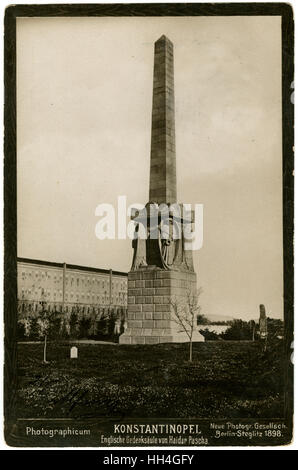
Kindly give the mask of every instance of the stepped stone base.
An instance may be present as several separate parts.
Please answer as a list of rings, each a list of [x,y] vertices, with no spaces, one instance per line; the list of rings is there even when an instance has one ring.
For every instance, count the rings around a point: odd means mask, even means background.
[[[179,331],[179,327],[172,319],[173,314],[170,301],[176,299],[183,300],[187,295],[188,291],[195,292],[196,288],[196,276],[195,272],[163,270],[153,266],[149,266],[135,271],[128,272],[128,312],[127,329],[119,338],[119,344],[151,344],[175,342],[188,342],[188,338],[186,334]],[[197,331],[194,335],[193,341],[202,341],[202,336]]]

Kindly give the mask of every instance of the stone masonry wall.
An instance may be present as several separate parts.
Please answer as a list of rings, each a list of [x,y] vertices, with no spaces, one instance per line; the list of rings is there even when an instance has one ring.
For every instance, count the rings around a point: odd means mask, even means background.
[[[164,342],[173,342],[177,333],[177,328],[175,323],[171,319],[171,308],[170,299],[186,297],[188,290],[194,291],[196,288],[196,274],[192,272],[178,271],[167,271],[150,267],[128,273],[128,327],[124,334],[120,337],[120,344],[154,344]]]

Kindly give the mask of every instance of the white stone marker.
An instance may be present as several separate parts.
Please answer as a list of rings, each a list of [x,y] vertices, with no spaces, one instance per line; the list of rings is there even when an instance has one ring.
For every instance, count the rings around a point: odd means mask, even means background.
[[[72,346],[74,347],[71,347],[70,352],[70,358],[73,359],[73,358],[76,359],[78,358],[78,348],[76,346]]]

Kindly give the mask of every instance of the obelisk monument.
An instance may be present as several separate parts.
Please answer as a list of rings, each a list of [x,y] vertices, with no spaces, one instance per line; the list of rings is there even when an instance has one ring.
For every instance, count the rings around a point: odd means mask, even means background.
[[[153,97],[152,116],[151,151],[150,180],[149,201],[154,201],[158,203],[177,203],[176,182],[176,166],[175,143],[175,119],[174,78],[173,49],[173,45],[169,39],[163,36],[155,43],[154,66]]]
[[[136,223],[135,238],[132,243],[134,250],[133,260],[131,270],[128,274],[128,310],[127,329],[119,338],[120,344],[152,344],[168,342],[188,342],[187,334],[181,333],[173,317],[173,300],[186,301],[187,295],[196,292],[196,275],[193,268],[192,255],[192,250],[185,250],[185,241],[183,235],[185,226],[192,222],[191,218],[185,218],[179,211],[183,206],[177,203],[176,175],[175,128],[174,69],[173,43],[164,35],[155,42],[152,121],[150,175],[149,201],[143,211],[135,211],[132,217]],[[173,236],[175,230],[180,236]],[[140,233],[146,233],[146,240]]]
[[[267,336],[267,319],[266,314],[265,307],[262,303],[259,308],[260,309],[259,326],[260,339],[265,339]]]

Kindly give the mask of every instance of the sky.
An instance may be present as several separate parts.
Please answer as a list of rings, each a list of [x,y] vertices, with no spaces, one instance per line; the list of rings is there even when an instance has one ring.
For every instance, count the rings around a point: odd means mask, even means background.
[[[179,202],[204,205],[204,246],[193,254],[199,285],[204,290],[201,298],[202,312],[206,315],[221,315],[245,319],[258,318],[259,304],[264,303],[268,316],[280,318],[283,314],[281,73],[281,17],[218,17],[90,18],[17,18],[17,130],[18,240],[18,256],[60,262],[125,271],[130,269],[132,258],[131,240],[98,240],[95,235],[95,209],[101,203],[117,204],[117,196],[126,195],[128,204],[148,202],[149,182],[154,43],[161,35],[166,34],[174,45],[174,60],[176,128],[177,189]]]

